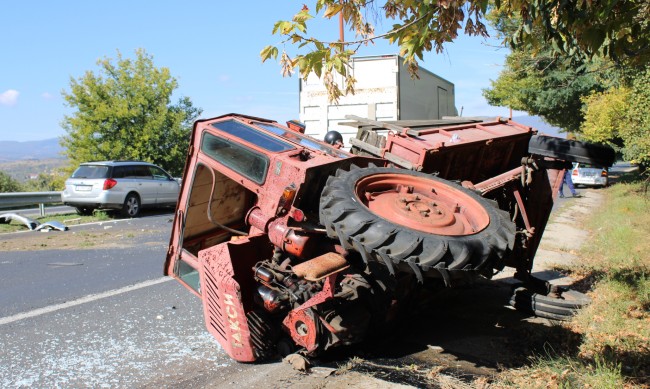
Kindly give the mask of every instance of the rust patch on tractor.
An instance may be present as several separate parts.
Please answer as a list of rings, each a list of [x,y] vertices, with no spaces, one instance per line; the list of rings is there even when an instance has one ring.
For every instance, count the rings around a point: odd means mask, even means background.
[[[340,254],[329,252],[313,259],[299,264],[293,267],[293,270],[296,275],[309,281],[318,281],[332,274],[336,273],[349,267],[348,262]]]

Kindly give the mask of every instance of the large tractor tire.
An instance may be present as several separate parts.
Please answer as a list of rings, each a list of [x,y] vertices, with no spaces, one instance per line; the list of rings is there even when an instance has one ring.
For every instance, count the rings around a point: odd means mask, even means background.
[[[326,228],[328,236],[338,239],[344,248],[359,252],[365,261],[375,260],[386,264],[391,272],[394,264],[406,263],[416,272],[434,270],[480,270],[491,260],[502,258],[513,246],[516,226],[510,220],[508,213],[499,209],[490,201],[469,190],[448,181],[426,174],[403,169],[378,167],[360,168],[353,165],[350,171],[340,170],[329,178],[321,196],[320,207],[320,221]]]
[[[585,163],[594,165],[600,167],[611,167],[615,161],[616,157],[615,152],[611,147],[604,145],[594,144],[548,136],[536,135],[531,137],[529,144],[529,153],[556,158],[571,162]]]

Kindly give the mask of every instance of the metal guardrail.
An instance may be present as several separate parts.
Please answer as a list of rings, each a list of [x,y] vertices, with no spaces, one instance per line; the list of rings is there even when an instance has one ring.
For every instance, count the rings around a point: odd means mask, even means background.
[[[52,204],[61,203],[61,191],[51,191],[49,192],[22,192],[0,193],[0,209],[4,209],[38,204],[41,216],[44,216],[44,204]]]

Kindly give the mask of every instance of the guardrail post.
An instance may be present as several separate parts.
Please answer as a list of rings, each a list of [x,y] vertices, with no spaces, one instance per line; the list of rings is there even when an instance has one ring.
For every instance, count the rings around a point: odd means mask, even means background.
[[[40,203],[39,206],[40,216],[43,217],[45,216],[45,205],[44,203]]]

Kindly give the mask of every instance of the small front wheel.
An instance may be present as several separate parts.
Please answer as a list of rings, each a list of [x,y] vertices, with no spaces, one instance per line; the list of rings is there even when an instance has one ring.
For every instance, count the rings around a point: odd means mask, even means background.
[[[131,193],[127,195],[127,196],[124,202],[121,212],[124,217],[128,217],[133,218],[139,216],[141,206],[139,197],[136,193]]]

